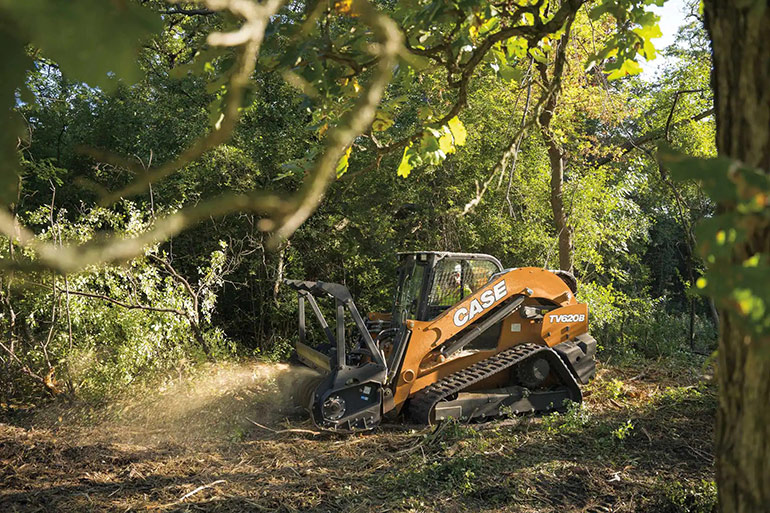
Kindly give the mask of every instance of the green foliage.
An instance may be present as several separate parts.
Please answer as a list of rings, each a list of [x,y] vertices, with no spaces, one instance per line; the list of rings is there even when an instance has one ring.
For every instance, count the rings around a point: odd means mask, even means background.
[[[684,386],[680,387],[666,387],[661,397],[661,402],[676,405],[682,404],[687,401],[697,401],[703,398],[702,386]]]
[[[688,336],[690,329],[690,318],[688,313],[672,311],[665,298],[652,299],[646,298],[625,298],[619,301],[614,300],[608,305],[603,303],[601,311],[610,311],[613,315],[612,323],[600,325],[595,333],[603,343],[602,349],[618,356],[628,356],[637,355],[649,358],[684,356],[690,352],[691,346]],[[718,334],[713,325],[704,313],[695,316],[693,335],[695,345],[700,348],[714,348]],[[701,310],[705,310],[705,305],[701,305]]]
[[[81,0],[65,3],[49,0],[30,0],[23,2],[3,0],[0,5],[15,25],[21,37],[57,62],[66,74],[77,80],[99,87],[114,88],[114,77],[135,83],[143,75],[138,62],[138,50],[143,41],[161,29],[161,19],[157,14],[132,2],[105,2],[98,0]]]
[[[258,348],[254,351],[254,355],[263,360],[270,362],[276,362],[287,361],[294,353],[294,345],[292,339],[281,336],[276,336],[271,340],[270,344],[265,344],[266,348],[262,349]]]
[[[235,349],[220,330],[210,324],[217,304],[217,294],[221,290],[226,256],[226,244],[211,254],[206,264],[199,268],[196,297],[192,297],[185,284],[154,262],[153,256],[169,258],[156,247],[147,247],[144,256],[120,266],[104,266],[62,278],[41,273],[21,280],[6,276],[2,285],[10,287],[4,294],[5,300],[15,308],[26,329],[16,334],[7,317],[0,319],[3,332],[22,339],[17,356],[32,369],[45,373],[49,365],[60,371],[55,375],[66,385],[66,389],[82,398],[97,399],[118,392],[129,384],[170,372],[176,373],[208,358],[226,358],[234,354]],[[146,229],[149,220],[130,203],[125,203],[121,213],[98,207],[85,212],[72,221],[66,221],[66,211],[56,212],[54,224],[42,232],[41,238],[75,242],[87,241],[96,236],[98,229],[110,228],[129,235]],[[41,225],[51,217],[50,207],[44,206],[29,214],[28,222]],[[197,327],[192,324],[191,319],[197,319]]]
[[[532,117],[539,90],[531,82],[530,61],[552,63],[563,25],[537,39],[499,32],[517,24],[530,28],[550,21],[555,13],[529,3],[515,12],[484,3],[421,1],[394,3],[388,13],[399,23],[413,52],[403,56],[370,128],[349,147],[336,164],[336,178],[319,209],[277,253],[268,251],[258,215],[248,213],[212,218],[122,267],[95,268],[68,278],[73,285],[128,301],[137,290],[144,302],[191,312],[184,290],[146,256],[166,256],[194,287],[214,276],[201,295],[203,338],[214,354],[230,354],[232,346],[270,360],[287,358],[296,334],[296,297],[277,283],[280,276],[342,282],[350,288],[360,310],[388,311],[391,306],[397,251],[433,249],[491,253],[507,266],[555,266],[557,233],[550,204],[550,170],[544,142],[534,126],[526,129],[515,162],[489,176],[517,132]],[[27,126],[0,140],[2,162],[13,163],[22,149],[22,195],[13,194],[18,174],[0,174],[16,213],[46,240],[54,240],[49,218],[50,188],[56,187],[55,210],[65,241],[87,241],[114,230],[127,236],[141,233],[153,217],[197,204],[222,193],[289,193],[301,189],[329,132],[366,89],[374,66],[371,28],[342,7],[322,10],[315,22],[299,27],[307,15],[299,4],[275,17],[248,86],[232,138],[137,195],[135,204],[93,209],[103,192],[123,188],[147,169],[171,161],[219,121],[238,52],[206,44],[210,32],[236,29],[238,20],[228,15],[195,16],[163,15],[163,30],[135,57],[143,37],[157,32],[152,11],[168,8],[159,2],[71,2],[51,9],[38,23],[29,13],[44,0],[1,3],[0,35],[6,43],[0,106],[21,112]],[[678,354],[687,348],[687,264],[682,243],[687,232],[676,203],[653,161],[640,152],[629,153],[621,163],[595,164],[608,155],[620,156],[629,137],[663,132],[676,90],[707,88],[708,59],[691,51],[658,82],[616,81],[608,88],[600,73],[634,66],[635,52],[652,56],[647,40],[654,34],[655,19],[643,13],[646,2],[606,1],[590,24],[585,7],[578,11],[572,26],[567,68],[552,130],[570,159],[565,171],[564,202],[570,217],[580,300],[590,303],[591,329],[607,353],[656,356]],[[185,319],[166,313],[122,310],[90,298],[69,298],[77,319],[74,352],[53,355],[89,379],[82,385],[97,394],[110,388],[109,376],[125,381],[199,360],[205,352]],[[703,156],[713,153],[713,121],[675,123],[711,106],[709,94],[680,97],[669,137],[682,151]],[[52,303],[49,291],[14,289],[12,299],[39,339],[46,339]],[[692,183],[680,188],[688,220],[710,215],[712,206]],[[87,37],[119,32],[116,44],[84,45],[72,36],[86,23],[96,27]],[[61,32],[33,36],[56,15],[68,20],[87,7],[93,10]],[[715,337],[701,305],[696,310],[696,339],[706,346]],[[83,146],[127,156],[128,163],[105,164],[82,154]],[[590,74],[583,67],[593,46],[611,48]],[[60,349],[68,337],[63,317],[56,318],[53,338]],[[461,102],[459,82],[468,75],[467,102]],[[486,48],[475,69],[466,68],[474,53]],[[45,356],[38,350],[31,361],[45,368]],[[115,12],[125,16],[126,26],[117,31]],[[463,110],[442,122],[459,100]],[[471,208],[465,208],[486,186],[485,195]],[[17,148],[17,134],[32,134]],[[98,362],[107,362],[101,375],[93,371]],[[441,59],[458,63],[451,71]]]
[[[580,300],[588,304],[591,317],[591,326],[598,331],[602,331],[618,324],[623,316],[627,306],[627,297],[622,293],[615,290],[611,284],[604,286],[600,284],[585,281],[587,282],[579,282],[578,296]]]
[[[470,495],[477,489],[477,476],[482,473],[485,465],[484,460],[477,455],[465,457],[453,457],[443,461],[433,461],[427,465],[422,465],[413,471],[403,473],[395,477],[399,488],[405,493],[423,493],[428,490],[438,489],[442,493]]]
[[[552,433],[561,433],[567,435],[579,433],[584,429],[591,420],[590,414],[583,403],[576,403],[568,401],[564,413],[555,412],[547,416],[543,417],[543,424],[547,432]]]
[[[622,380],[614,379],[609,380],[598,381],[590,385],[590,389],[600,399],[607,399],[618,400],[624,397],[626,393],[625,386]]]
[[[711,513],[717,506],[717,492],[716,483],[712,481],[703,480],[699,482],[668,481],[661,483],[665,494],[666,503],[661,506],[661,511],[668,513]]]
[[[7,204],[11,202],[16,196],[18,176],[17,140],[23,133],[21,120],[12,110],[16,103],[16,90],[19,84],[23,83],[25,71],[31,62],[24,50],[24,45],[5,20],[0,23],[0,44],[5,50],[3,58],[0,62],[0,76],[4,77],[0,85],[0,138],[0,160],[3,164],[3,168],[0,172],[0,202]]]
[[[467,132],[462,122],[456,116],[439,129],[427,128],[417,145],[411,142],[406,147],[397,170],[397,175],[406,179],[413,169],[424,164],[434,166],[441,164],[446,159],[448,155],[456,151],[457,147],[465,145]]]
[[[662,6],[665,0],[645,0],[640,2],[625,0],[605,0],[592,8],[589,15],[594,21],[606,14],[611,14],[617,23],[617,32],[607,40],[606,46],[592,58],[591,64],[611,57],[615,58],[614,62],[605,64],[604,69],[610,72],[607,78],[612,80],[640,73],[642,68],[636,60],[636,56],[640,54],[648,61],[656,58],[656,52],[651,40],[661,36],[660,29],[658,25],[659,17],[653,13],[644,10],[643,6],[653,4]]]
[[[0,125],[0,157],[4,165],[0,177],[1,202],[8,204],[14,197],[18,170],[12,163],[16,163],[15,145],[19,132],[19,124],[15,119],[8,123],[8,112],[17,104],[15,95],[17,90],[24,89],[24,78],[32,63],[26,54],[24,46],[30,44],[50,58],[55,59],[63,71],[72,79],[86,82],[93,86],[114,89],[117,78],[132,82],[138,80],[142,75],[137,57],[142,40],[161,29],[160,18],[150,11],[131,2],[104,2],[100,0],[81,0],[70,2],[59,2],[51,0],[32,0],[21,2],[2,0],[0,4],[0,14],[3,20],[0,26],[0,40],[7,51],[0,68],[4,85],[0,92],[0,109],[3,113],[3,121]],[[30,96],[22,90],[22,98],[26,100]]]
[[[622,424],[616,429],[611,433],[616,439],[621,441],[628,437],[632,430],[633,430],[634,426],[631,420],[627,420],[624,424]]]
[[[344,175],[347,171],[349,166],[349,159],[352,148],[351,145],[345,152],[338,162],[335,172],[337,179]]]

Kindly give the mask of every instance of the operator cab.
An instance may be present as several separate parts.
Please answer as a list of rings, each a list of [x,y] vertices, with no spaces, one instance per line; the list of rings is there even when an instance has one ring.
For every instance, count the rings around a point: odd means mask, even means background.
[[[392,320],[392,326],[397,327],[409,319],[421,321],[430,321],[461,300],[487,284],[491,276],[502,271],[502,265],[495,257],[485,254],[442,252],[419,252],[399,253],[398,284],[396,291]]]

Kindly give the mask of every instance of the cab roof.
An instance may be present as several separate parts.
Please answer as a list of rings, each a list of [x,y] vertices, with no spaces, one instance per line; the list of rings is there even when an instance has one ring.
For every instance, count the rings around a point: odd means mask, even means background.
[[[410,252],[398,252],[397,255],[400,260],[407,256],[413,255],[418,256],[425,255],[426,257],[431,256],[435,256],[437,261],[445,258],[462,259],[479,259],[491,261],[497,265],[498,269],[502,269],[502,265],[497,258],[489,254],[477,253],[448,252],[444,251],[412,251]]]

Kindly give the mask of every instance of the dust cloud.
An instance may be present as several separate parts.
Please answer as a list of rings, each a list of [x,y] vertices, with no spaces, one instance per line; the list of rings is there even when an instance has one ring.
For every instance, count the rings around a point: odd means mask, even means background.
[[[237,441],[270,433],[267,429],[257,426],[254,422],[269,428],[279,428],[289,422],[301,425],[307,421],[309,415],[297,403],[297,393],[319,379],[320,375],[307,367],[282,363],[252,362],[242,363],[222,363],[210,364],[190,374],[153,388],[147,387],[134,391],[91,414],[94,420],[93,437],[114,442],[150,444],[163,443],[189,444],[204,440],[221,441]]]

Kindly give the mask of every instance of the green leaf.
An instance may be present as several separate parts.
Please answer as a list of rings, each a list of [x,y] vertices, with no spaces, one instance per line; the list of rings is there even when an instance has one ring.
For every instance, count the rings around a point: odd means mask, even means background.
[[[448,121],[448,127],[452,134],[454,141],[455,146],[462,146],[465,144],[467,136],[467,132],[463,124],[460,119],[456,116]]]
[[[349,167],[349,158],[352,150],[352,146],[349,146],[340,159],[337,164],[336,169],[336,177],[339,178],[344,175],[347,171]]]
[[[407,52],[404,52],[404,54],[399,56],[401,61],[405,63],[413,71],[418,72],[428,70],[431,66],[431,61],[427,57],[421,56]]]
[[[137,57],[142,41],[163,28],[159,14],[128,0],[84,0],[70,1],[48,0],[0,0],[0,5],[23,30],[27,40],[59,64],[63,72],[72,78],[98,87],[111,88],[115,86],[115,77],[133,83],[142,77]]]
[[[621,66],[608,75],[608,80],[613,80],[624,77],[630,75],[635,75],[641,73],[642,69],[640,65],[635,61],[631,59],[627,59],[622,62]]]
[[[506,49],[509,55],[517,58],[521,59],[525,57],[527,52],[528,46],[527,40],[523,38],[519,37],[512,37],[506,41]]]
[[[445,153],[445,154],[449,154],[455,151],[455,147],[453,143],[453,137],[450,131],[446,130],[441,136],[438,140],[439,144],[439,149]]]
[[[392,116],[388,113],[380,109],[376,112],[374,120],[372,124],[372,131],[384,131],[393,126],[394,122]]]
[[[498,17],[494,17],[487,20],[479,27],[478,34],[480,36],[484,36],[498,28],[500,24],[500,20]]]
[[[514,81],[518,82],[522,79],[523,75],[523,71],[513,66],[504,65],[500,67],[498,72],[499,76],[504,80],[509,82]]]
[[[420,106],[417,113],[418,117],[421,121],[429,121],[435,117],[435,112],[431,107],[427,106]]]
[[[505,65],[509,62],[505,52],[495,46],[490,51],[490,55],[495,63],[499,65]]]
[[[405,149],[400,163],[397,170],[397,175],[406,179],[410,174],[413,168],[413,167],[410,161],[410,151],[413,145],[410,143]]]
[[[424,153],[435,152],[440,150],[439,139],[442,135],[440,131],[428,128],[426,132],[423,135],[420,141],[420,150]]]
[[[539,48],[535,47],[529,49],[529,52],[535,61],[542,64],[548,64],[548,60],[546,54]]]
[[[644,9],[648,5],[659,0],[600,0],[597,6],[593,8],[589,14],[591,18],[597,20],[606,14],[613,16],[617,27],[617,32],[607,39],[604,47],[589,59],[589,68],[600,62],[604,63],[606,71],[611,72],[608,77],[612,80],[639,73],[641,69],[637,61],[637,56],[641,54],[648,61],[655,58],[656,52],[651,40],[660,36],[660,30],[658,25],[659,17],[654,13]],[[616,57],[616,62],[605,62],[609,57]]]
[[[651,60],[656,57],[656,51],[653,44],[651,43],[651,39],[659,38],[662,37],[662,33],[656,20],[650,24],[634,29],[633,32],[637,34],[643,41],[643,49],[642,53],[647,61]]]
[[[603,2],[598,5],[589,11],[589,18],[594,21],[596,21],[604,14],[611,12],[614,6],[609,2]]]

